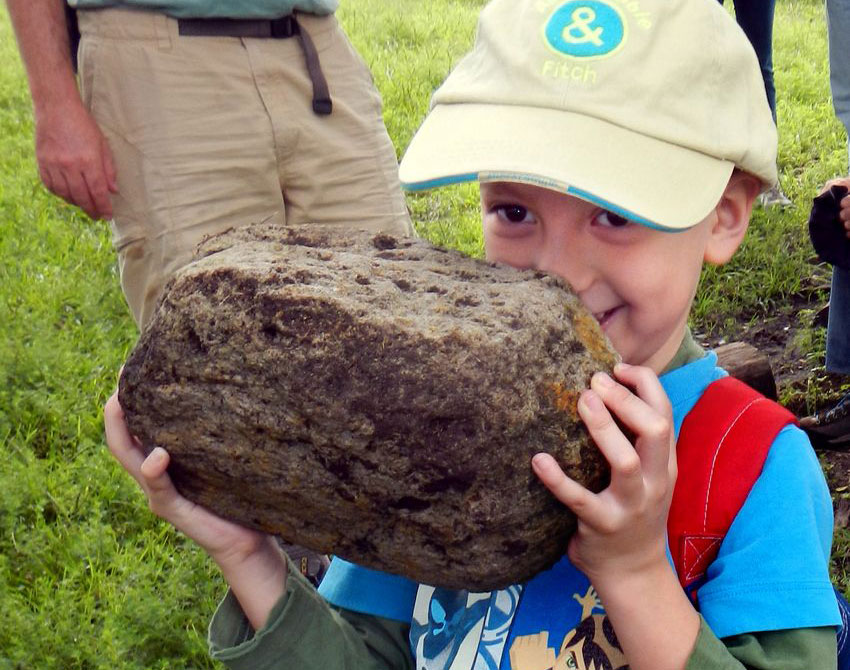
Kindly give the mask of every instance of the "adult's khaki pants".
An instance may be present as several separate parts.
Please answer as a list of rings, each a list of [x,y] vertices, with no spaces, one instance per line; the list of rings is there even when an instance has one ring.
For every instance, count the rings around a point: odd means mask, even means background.
[[[298,15],[299,24],[314,41],[333,101],[333,114],[321,117],[312,111],[312,88],[299,38],[277,39],[179,36],[177,20],[152,12],[105,9],[80,11],[80,82],[83,98],[108,140],[117,166],[118,192],[113,198],[113,241],[118,254],[122,287],[137,324],[142,328],[151,319],[158,296],[169,276],[191,260],[196,246],[206,237],[232,227],[263,221],[342,226],[409,235],[412,231],[397,173],[397,157],[382,121],[381,102],[367,67],[355,52],[333,16]]]

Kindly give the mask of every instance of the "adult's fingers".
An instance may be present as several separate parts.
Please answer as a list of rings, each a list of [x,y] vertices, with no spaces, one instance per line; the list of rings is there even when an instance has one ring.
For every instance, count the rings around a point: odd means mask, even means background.
[[[74,204],[71,199],[71,193],[63,172],[55,168],[45,166],[42,170],[42,180],[49,191],[53,193],[67,202]]]
[[[65,170],[53,166],[40,169],[40,174],[42,181],[47,189],[70,204],[80,207],[88,216],[94,219],[103,218],[105,206],[107,215],[111,217],[111,203],[108,197],[103,176],[98,177],[94,174],[90,178],[98,195],[96,204],[96,198],[93,194],[87,178],[83,173],[73,170]]]
[[[112,217],[112,207],[105,173],[85,173],[82,175],[90,200],[90,209],[86,210],[83,208],[92,219],[108,219]]]
[[[113,212],[110,194],[118,192],[117,181],[117,173],[114,163],[112,153],[106,138],[101,135],[98,158],[92,166],[85,169],[83,173],[93,203],[92,218],[111,219]]]
[[[82,209],[90,218],[98,218],[93,198],[87,181],[84,173],[73,170],[69,170],[65,172],[65,176],[69,189],[71,202]]]

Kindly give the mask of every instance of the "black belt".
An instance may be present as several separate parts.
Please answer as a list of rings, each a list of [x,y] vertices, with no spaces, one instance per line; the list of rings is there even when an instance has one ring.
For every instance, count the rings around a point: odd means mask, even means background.
[[[178,31],[180,36],[239,37],[285,39],[297,36],[301,45],[305,58],[305,63],[311,80],[313,91],[312,108],[317,115],[329,115],[332,111],[332,102],[327,82],[322,70],[316,49],[308,33],[300,28],[294,13],[280,18],[272,20],[232,19],[224,18],[192,19],[178,19]]]

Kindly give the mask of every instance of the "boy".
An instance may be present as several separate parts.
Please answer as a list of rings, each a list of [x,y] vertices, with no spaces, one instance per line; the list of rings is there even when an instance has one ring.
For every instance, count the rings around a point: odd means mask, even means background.
[[[625,362],[612,377],[597,373],[578,403],[579,414],[612,468],[611,486],[596,495],[566,478],[550,456],[538,453],[531,464],[540,479],[581,521],[565,558],[527,583],[485,595],[437,589],[334,560],[318,595],[308,589],[269,539],[216,519],[177,496],[166,475],[167,453],[156,448],[146,461],[134,447],[114,399],[106,408],[108,441],[115,454],[146,490],[152,509],[199,542],[219,564],[232,589],[210,626],[212,654],[234,667],[374,668],[547,670],[553,668],[835,668],[839,617],[827,570],[831,536],[831,503],[816,459],[801,431],[787,426],[775,440],[762,473],[732,525],[699,593],[699,613],[684,593],[669,560],[665,530],[676,474],[675,438],[684,417],[709,383],[725,374],[690,338],[686,322],[703,263],[725,263],[741,243],[756,194],[775,182],[776,136],[755,57],[744,35],[716,3],[699,0],[494,0],[482,12],[476,45],[434,96],[432,111],[409,148],[401,167],[402,180],[412,189],[471,179],[480,180],[486,253],[491,260],[562,274],[596,317]],[[614,421],[615,417],[636,436],[632,444]]]

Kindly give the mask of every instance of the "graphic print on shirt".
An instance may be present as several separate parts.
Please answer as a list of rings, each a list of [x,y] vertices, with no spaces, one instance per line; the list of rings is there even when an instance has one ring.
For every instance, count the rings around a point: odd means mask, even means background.
[[[538,574],[527,584],[489,593],[473,593],[443,589],[420,585],[417,592],[410,635],[416,670],[612,670],[627,670],[628,666],[613,628],[590,581],[565,556],[551,568]]]
[[[515,637],[510,649],[511,670],[628,670],[628,665],[613,628],[604,610],[600,613],[593,613],[597,609],[603,610],[594,588],[590,586],[584,596],[577,593],[572,596],[582,606],[582,614],[580,623],[566,634],[557,652],[548,642],[549,631]]]
[[[476,593],[443,589],[420,585],[416,599],[410,637],[417,670],[498,670],[510,629],[520,598],[522,587],[514,586],[496,592]]]

